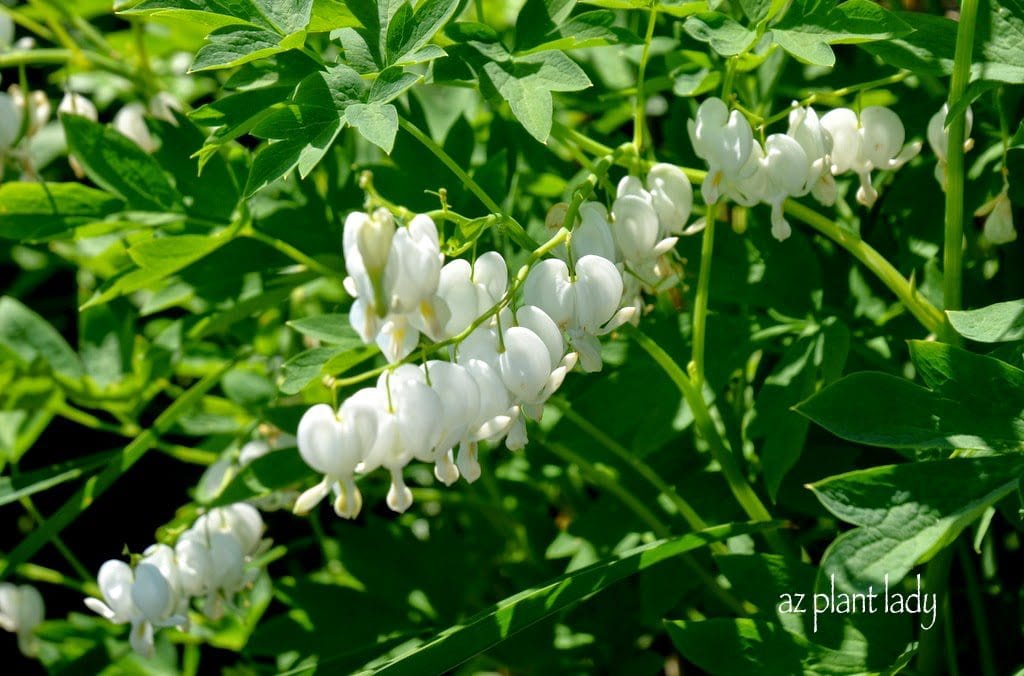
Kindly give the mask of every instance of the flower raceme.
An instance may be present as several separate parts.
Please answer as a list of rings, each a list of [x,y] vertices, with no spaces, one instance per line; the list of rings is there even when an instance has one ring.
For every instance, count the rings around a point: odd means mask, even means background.
[[[199,517],[193,525],[181,535],[173,548],[163,544],[156,544],[146,549],[138,563],[133,566],[121,560],[109,560],[101,566],[97,578],[102,598],[87,597],[85,605],[112,623],[130,625],[130,643],[136,652],[145,656],[153,655],[155,629],[172,626],[188,631],[188,612],[192,598],[204,597],[203,611],[210,619],[217,619],[236,594],[252,582],[259,572],[249,564],[270,544],[262,539],[264,524],[258,510],[244,502],[226,507],[213,509]]]

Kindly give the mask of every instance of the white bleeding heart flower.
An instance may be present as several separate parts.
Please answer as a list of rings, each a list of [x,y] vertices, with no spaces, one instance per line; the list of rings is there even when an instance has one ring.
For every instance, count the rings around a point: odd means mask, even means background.
[[[40,131],[49,121],[53,112],[50,100],[44,91],[36,90],[29,92],[27,97],[23,94],[19,86],[13,84],[9,89],[10,94],[22,113],[28,108],[29,126],[26,133],[30,138]]]
[[[831,172],[835,175],[851,171],[857,174],[860,180],[860,186],[857,193],[857,201],[869,207],[877,201],[877,192],[872,185],[870,173],[873,169],[895,170],[914,157],[920,151],[920,143],[916,142],[904,146],[905,130],[898,116],[890,109],[878,106],[870,106],[861,111],[859,118],[853,110],[842,108],[833,110],[821,117],[821,124],[832,137]]]
[[[568,268],[563,261],[551,259],[540,262],[529,273],[524,284],[524,302],[540,308],[563,330],[567,332],[570,344],[579,355],[581,365],[585,371],[598,371],[602,365],[599,345],[595,337],[608,333],[632,318],[636,311],[634,307],[618,309],[623,293],[622,275],[612,261],[596,256],[585,256],[576,263],[575,279],[570,279]]]
[[[438,298],[443,302],[447,315],[441,331],[443,337],[449,338],[460,333],[469,327],[475,320],[500,301],[506,293],[508,284],[508,271],[504,258],[496,252],[491,251],[479,256],[472,265],[463,259],[452,260],[441,269],[437,293]]]
[[[84,95],[74,92],[67,92],[58,106],[58,113],[77,115],[88,119],[94,122],[98,120],[98,112],[93,102]]]
[[[266,527],[258,510],[248,503],[240,502],[226,506],[212,509],[198,518],[192,527],[210,533],[221,532],[230,534],[237,539],[242,547],[244,554],[248,556],[258,554],[270,543],[262,538]]]
[[[637,197],[650,204],[652,201],[652,196],[645,187],[643,182],[639,177],[631,175],[626,175],[617,183],[616,198],[620,198],[628,195],[630,196]]]
[[[935,170],[935,177],[944,191],[947,186],[947,178],[946,174],[948,153],[949,134],[946,124],[948,113],[948,104],[943,104],[942,108],[931,117],[927,129],[927,136],[928,142],[937,159]],[[973,141],[970,137],[973,126],[973,110],[969,105],[965,113],[965,132],[964,151],[969,151],[973,146]]]
[[[181,103],[178,99],[168,92],[159,92],[150,98],[148,108],[152,116],[156,119],[162,120],[174,126],[178,126],[178,121],[175,115],[176,112],[182,112],[182,107]]]
[[[368,316],[383,317],[388,309],[383,283],[384,272],[390,253],[392,240],[395,233],[394,219],[386,209],[378,209],[371,214],[355,211],[347,216],[343,229],[343,252],[348,276],[345,281],[346,290],[351,296],[364,300]]]
[[[170,588],[155,567],[146,565],[141,581],[127,563],[117,560],[108,560],[100,567],[97,580],[103,599],[89,597],[84,601],[87,607],[114,624],[131,624],[130,643],[135,652],[144,656],[152,656],[154,649],[153,625],[143,609],[136,603],[136,595],[151,610],[157,610],[157,615],[171,603]]]
[[[153,544],[144,551],[140,564],[147,564],[156,568],[167,583],[175,604],[171,611],[172,619],[167,620],[169,624],[182,626],[187,624],[187,610],[189,598],[183,592],[178,565],[173,548],[163,544]]]
[[[35,587],[30,585],[16,585],[9,583],[0,583],[0,628],[16,634],[19,650],[27,657],[35,656],[38,648],[38,640],[34,633],[36,628],[45,619],[45,606],[41,595]]]
[[[633,264],[642,264],[664,254],[675,245],[677,238],[673,237],[661,239],[662,230],[658,215],[651,201],[632,194],[626,194],[615,200],[612,207],[613,225],[612,230],[616,245],[626,262]]]
[[[809,162],[809,169],[805,184],[800,192],[793,195],[798,196],[809,192],[821,203],[827,206],[834,204],[836,197],[836,185],[830,169],[831,155],[833,142],[831,136],[822,124],[817,112],[811,107],[800,107],[795,104],[789,115],[786,135],[794,139],[801,147]]]
[[[389,363],[395,363],[399,362],[412,353],[418,344],[420,333],[408,316],[400,314],[390,314],[381,324],[376,337],[376,342],[382,353]]]
[[[364,388],[344,402],[337,415],[329,406],[321,403],[309,409],[300,421],[297,433],[297,446],[303,460],[314,470],[324,474],[323,482],[301,494],[296,502],[294,511],[301,514],[309,511],[333,489],[337,492],[334,511],[343,518],[355,518],[361,509],[362,499],[354,480],[354,474],[358,466],[372,451],[378,435],[379,420],[387,403],[375,388]]]
[[[646,179],[646,185],[652,199],[652,205],[659,219],[662,235],[678,235],[682,233],[691,214],[693,201],[693,189],[684,172],[677,166],[665,163],[658,163],[651,167]]]
[[[688,121],[689,135],[696,154],[709,164],[708,174],[702,185],[702,194],[706,204],[716,203],[722,193],[722,183],[742,178],[753,146],[753,132],[748,121],[736,110],[730,111],[720,98],[712,97],[707,99],[700,105],[695,119]]]
[[[441,433],[434,452],[434,473],[438,480],[449,486],[459,479],[459,470],[454,463],[453,450],[457,445],[470,443],[472,432],[480,416],[481,404],[481,394],[476,381],[468,369],[459,364],[442,361],[433,360],[425,364],[431,387],[439,396],[442,404]]]
[[[1003,190],[992,200],[981,207],[974,215],[986,217],[983,226],[983,235],[986,240],[995,245],[1005,244],[1016,240],[1017,234],[1014,225],[1012,204],[1009,198],[1008,187],[1004,185]]]
[[[614,262],[617,258],[615,242],[608,213],[604,206],[597,202],[588,201],[581,204],[579,210],[580,222],[571,232],[571,247],[575,262],[586,255],[596,255]]]
[[[123,135],[135,142],[142,149],[150,153],[154,152],[158,146],[157,142],[151,133],[145,121],[145,108],[141,103],[133,102],[122,107],[115,116],[112,123],[113,128]]]
[[[377,437],[370,452],[366,455],[358,471],[367,472],[382,466],[391,472],[391,485],[387,497],[387,504],[395,512],[405,512],[412,505],[412,494],[404,482],[403,469],[412,459],[431,460],[442,432],[441,423],[443,404],[438,394],[418,379],[403,376],[398,368],[399,376],[393,376],[392,372],[384,372],[376,386],[378,405],[384,405],[377,422]]]
[[[428,301],[437,290],[443,259],[439,246],[439,239],[436,224],[427,215],[415,215],[406,227],[396,230],[390,244],[390,250],[384,272],[384,284],[390,304],[390,312],[407,313],[419,310],[420,304]]]
[[[809,173],[810,161],[799,143],[788,135],[774,133],[765,140],[765,156],[763,160],[763,174],[767,179],[762,199],[771,206],[772,235],[779,241],[787,239],[791,233],[791,228],[783,214],[783,203],[789,196],[798,195],[805,189],[807,177]]]

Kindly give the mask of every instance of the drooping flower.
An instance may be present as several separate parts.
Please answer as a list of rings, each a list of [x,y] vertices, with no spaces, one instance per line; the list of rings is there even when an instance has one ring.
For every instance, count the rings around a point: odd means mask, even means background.
[[[948,104],[943,104],[942,108],[931,117],[927,129],[927,141],[938,159],[935,169],[935,177],[944,191],[947,186],[947,167],[949,132],[946,127],[948,112]],[[970,137],[973,126],[973,111],[969,105],[965,113],[964,152],[969,151],[973,146],[973,141]]]
[[[147,152],[152,153],[157,149],[158,145],[145,122],[145,107],[136,101],[122,107],[115,116],[112,123],[113,128],[126,137],[132,140],[141,148]]]
[[[711,96],[700,105],[695,119],[688,121],[688,131],[696,154],[708,163],[709,169],[701,189],[705,204],[716,203],[723,191],[723,183],[743,178],[743,171],[747,164],[753,144],[753,132],[747,119],[736,110],[730,111],[721,99]]]
[[[35,629],[45,618],[45,606],[41,595],[35,587],[30,585],[16,585],[9,583],[0,583],[0,628],[16,634],[19,649],[27,658],[37,654],[38,640],[35,635]]]
[[[878,106],[870,106],[861,111],[859,118],[854,111],[844,108],[832,110],[821,118],[821,124],[829,133],[833,140],[831,159],[833,176],[850,171],[856,173],[861,181],[857,193],[857,201],[869,207],[877,201],[877,193],[871,182],[871,171],[875,169],[890,170],[898,169],[918,153],[922,144],[918,142],[904,145],[905,129],[897,114],[890,109]]]
[[[693,199],[693,190],[689,180],[679,167],[665,163],[658,163],[651,167],[646,179],[646,186],[652,198],[652,205],[658,217],[663,235],[680,235],[685,228],[692,209]]]
[[[834,204],[836,197],[836,184],[830,170],[830,159],[833,143],[832,137],[822,124],[816,111],[811,107],[794,106],[788,117],[788,128],[786,134],[798,143],[809,161],[808,174],[804,185],[796,196],[810,192],[819,202],[826,206]]]
[[[787,239],[791,233],[791,228],[783,214],[783,203],[788,197],[800,195],[806,186],[811,164],[799,143],[790,136],[782,134],[773,134],[765,140],[765,155],[762,161],[762,172],[766,179],[762,200],[771,206],[772,235],[779,241]]]

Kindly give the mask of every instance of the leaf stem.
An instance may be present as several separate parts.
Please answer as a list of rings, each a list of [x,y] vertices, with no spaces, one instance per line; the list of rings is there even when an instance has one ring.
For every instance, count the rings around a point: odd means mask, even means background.
[[[440,146],[430,137],[408,120],[399,117],[399,126],[416,139],[442,162],[478,199],[491,213],[501,216],[510,235],[521,245],[528,249],[536,249],[539,245],[526,232],[522,225],[516,220],[503,212],[501,208],[465,170]]]
[[[708,207],[702,241],[700,265],[693,310],[692,360],[689,366],[690,373],[698,390],[703,387],[705,367],[706,324],[707,318],[711,270],[715,229],[719,206],[717,202]]]
[[[329,277],[343,279],[347,276],[343,271],[337,270],[319,262],[290,244],[251,228],[241,232],[240,235],[263,243],[314,272]]]
[[[617,498],[651,529],[658,538],[667,539],[673,535],[670,529],[662,523],[647,506],[629,491],[625,489],[613,472],[595,465],[581,455],[561,444],[546,439],[541,441],[542,445],[564,462],[579,467],[592,483],[604,489]],[[690,556],[681,558],[702,581],[705,587],[709,590],[731,610],[741,615],[748,615],[749,611],[742,602],[721,586],[719,582]]]
[[[945,212],[943,279],[943,299],[944,311],[962,309],[964,190],[964,146],[966,127],[966,108],[947,121],[949,135],[947,165],[947,182]],[[961,5],[953,70],[948,99],[948,110],[953,110],[963,97],[969,80],[978,7],[978,0],[962,0]],[[947,323],[946,338],[951,342],[959,341],[956,332]]]
[[[564,417],[582,430],[600,445],[622,460],[672,502],[678,512],[693,530],[704,530],[709,526],[690,504],[649,465],[573,409],[564,399],[554,399],[549,402],[558,409]],[[722,553],[729,551],[724,546],[712,547]]]
[[[646,107],[645,76],[652,41],[656,25],[657,13],[656,5],[652,4],[649,10],[648,23],[641,56],[638,68],[637,82],[636,103],[634,118],[634,129],[633,142],[638,154],[642,151],[645,136],[646,122]]]

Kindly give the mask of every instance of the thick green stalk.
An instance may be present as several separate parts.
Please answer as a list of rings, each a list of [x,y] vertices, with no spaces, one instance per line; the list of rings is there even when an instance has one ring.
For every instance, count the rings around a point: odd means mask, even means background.
[[[944,249],[943,292],[945,310],[958,310],[962,308],[964,190],[964,148],[966,120],[964,111],[947,120],[949,137],[948,143]],[[969,82],[978,5],[978,0],[963,0],[961,6],[954,65],[948,100],[950,111],[962,98]],[[955,333],[951,329],[947,332],[949,340],[955,340]]]

